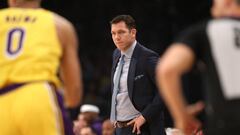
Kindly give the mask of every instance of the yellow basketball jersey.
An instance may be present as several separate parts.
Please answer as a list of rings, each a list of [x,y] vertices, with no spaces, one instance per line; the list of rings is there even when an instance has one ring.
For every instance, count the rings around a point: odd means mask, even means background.
[[[59,85],[59,81],[57,77],[57,74],[62,54],[62,48],[58,39],[57,32],[54,20],[54,15],[52,12],[42,9],[31,9],[11,8],[0,10],[0,88],[10,84],[17,83],[37,81],[49,81]]]

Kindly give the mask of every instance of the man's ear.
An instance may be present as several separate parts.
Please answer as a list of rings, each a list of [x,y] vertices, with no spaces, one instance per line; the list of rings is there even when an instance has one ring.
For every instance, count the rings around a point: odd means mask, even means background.
[[[136,29],[131,29],[131,33],[132,35],[136,35],[137,31]]]

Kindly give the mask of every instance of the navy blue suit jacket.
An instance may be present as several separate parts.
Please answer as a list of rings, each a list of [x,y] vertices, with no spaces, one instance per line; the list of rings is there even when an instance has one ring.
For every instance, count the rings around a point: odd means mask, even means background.
[[[149,131],[149,135],[165,135],[164,126],[163,109],[164,107],[163,102],[160,98],[155,82],[155,69],[159,56],[159,55],[151,50],[148,49],[138,43],[137,43],[135,48],[134,49],[130,63],[128,74],[127,82],[128,86],[128,93],[131,101],[134,106],[143,116],[146,120],[147,121],[145,125]],[[120,50],[116,49],[115,48],[113,55],[113,61],[111,77],[111,90],[113,90],[113,78],[115,70],[121,54]]]

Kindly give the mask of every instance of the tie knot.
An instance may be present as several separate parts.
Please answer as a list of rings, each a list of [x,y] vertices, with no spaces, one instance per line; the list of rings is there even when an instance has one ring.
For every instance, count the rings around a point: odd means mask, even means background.
[[[122,55],[121,57],[121,61],[119,62],[124,63],[124,59],[125,55]]]

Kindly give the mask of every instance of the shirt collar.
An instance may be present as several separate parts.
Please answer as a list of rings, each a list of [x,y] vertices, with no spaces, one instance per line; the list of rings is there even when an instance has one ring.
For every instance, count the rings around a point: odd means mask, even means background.
[[[123,52],[122,50],[121,53],[123,56],[124,54],[126,58],[131,58],[135,47],[137,43],[136,39],[131,46],[125,51]]]

